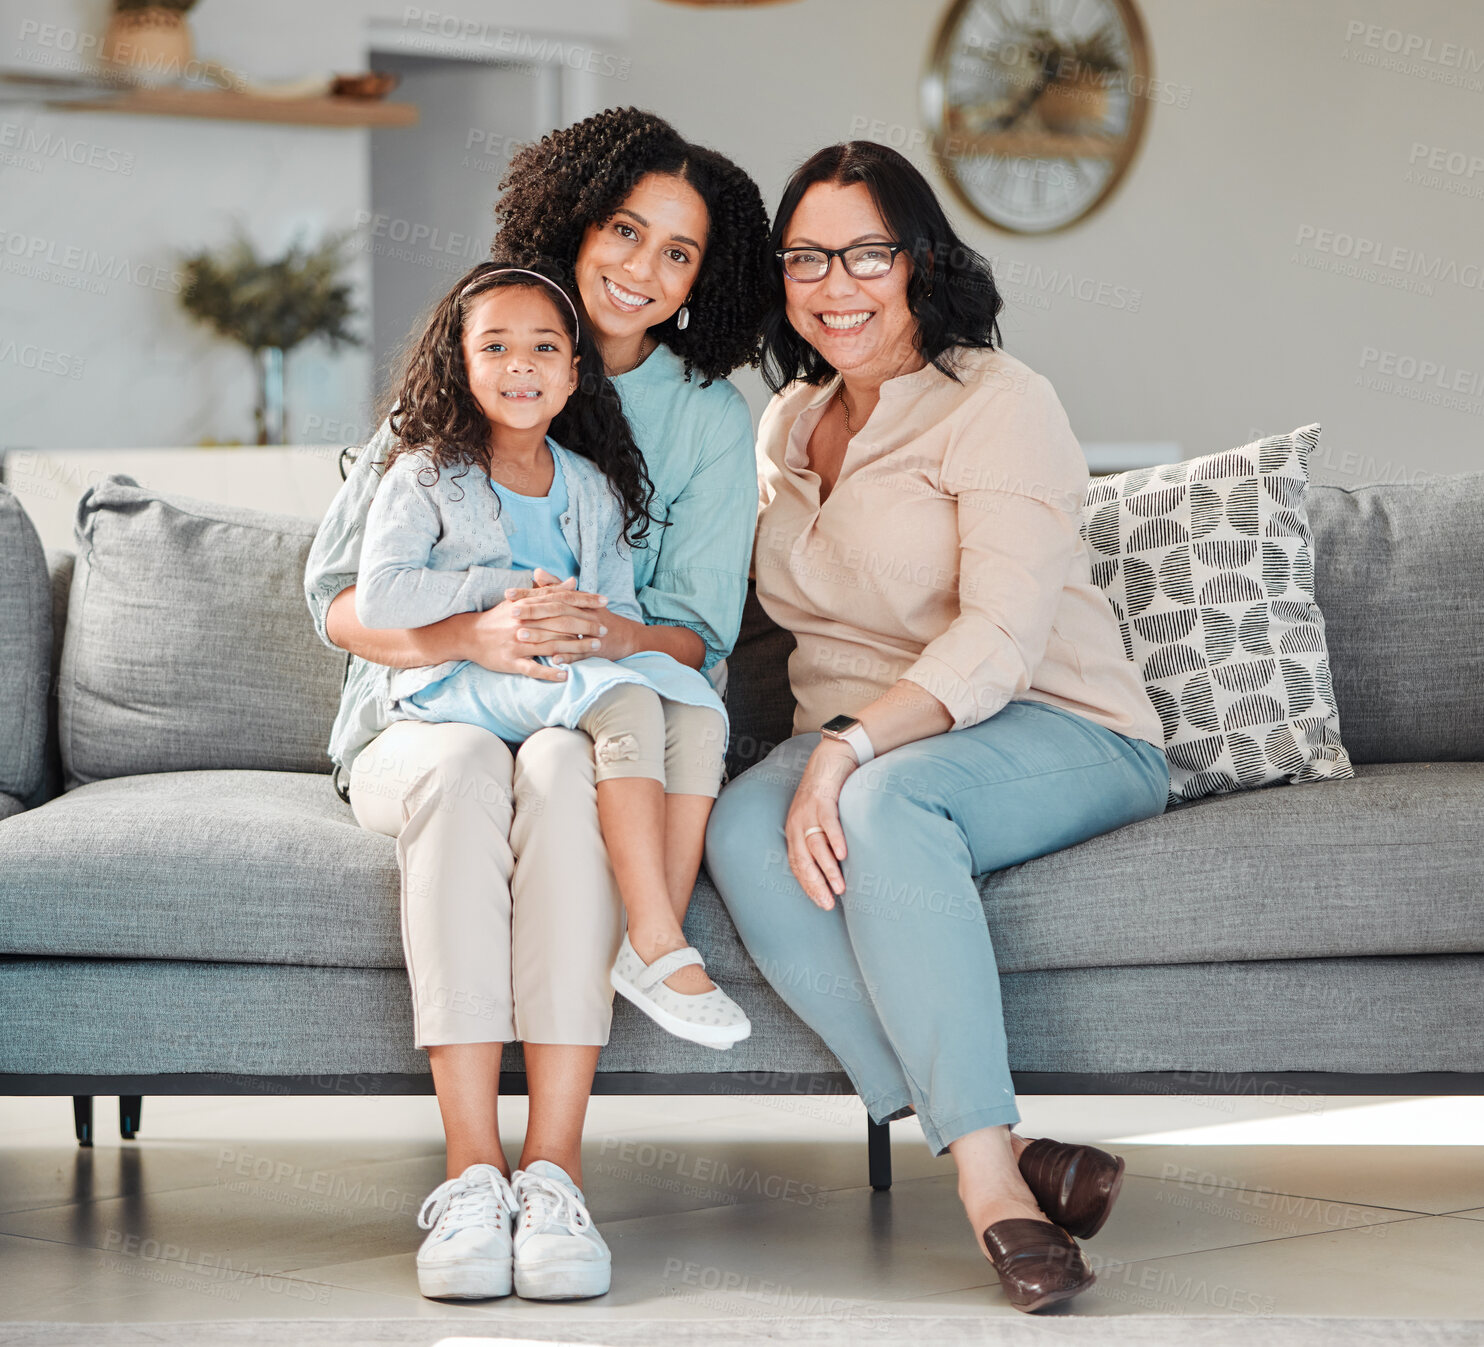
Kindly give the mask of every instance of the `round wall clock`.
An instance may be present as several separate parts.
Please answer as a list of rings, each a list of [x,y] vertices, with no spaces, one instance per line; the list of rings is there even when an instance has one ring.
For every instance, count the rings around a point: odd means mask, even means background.
[[[1131,162],[1142,135],[1153,90],[1143,24],[1131,0],[954,0],[944,17],[923,83],[923,106],[938,162],[956,196],[990,225],[1015,233],[1044,233],[1062,229],[1089,214],[1109,196]]]

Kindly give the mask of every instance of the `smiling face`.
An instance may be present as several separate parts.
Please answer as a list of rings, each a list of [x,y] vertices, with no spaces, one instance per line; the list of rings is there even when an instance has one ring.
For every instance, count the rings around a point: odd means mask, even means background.
[[[558,415],[577,386],[577,357],[559,306],[563,300],[540,284],[499,286],[475,296],[464,320],[462,347],[470,387],[484,415],[494,425],[529,431],[549,423]]]
[[[840,257],[831,258],[828,274],[817,282],[798,282],[784,277],[786,311],[790,324],[830,365],[845,375],[865,380],[888,378],[923,364],[916,345],[917,324],[906,299],[911,263],[906,253],[897,253],[892,269],[878,278],[858,280],[848,274]],[[813,247],[836,249],[869,242],[898,243],[889,231],[864,183],[840,184],[820,181],[805,191],[787,227],[781,246],[786,249]]]
[[[637,345],[646,330],[675,314],[691,293],[700,270],[709,230],[709,213],[699,193],[681,178],[652,172],[641,179],[606,223],[588,225],[576,259],[575,274],[582,303],[605,355],[609,346]]]

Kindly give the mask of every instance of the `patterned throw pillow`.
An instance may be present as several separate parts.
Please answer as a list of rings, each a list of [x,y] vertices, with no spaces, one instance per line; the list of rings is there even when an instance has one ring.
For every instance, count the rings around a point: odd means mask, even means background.
[[[1128,655],[1139,666],[1163,725],[1171,776],[1170,804],[1283,781],[1298,783],[1355,775],[1340,736],[1322,615],[1315,601],[1312,539],[1305,508],[1310,462],[1321,428],[1314,424],[1219,454],[1093,479],[1085,496],[1083,530],[1091,551],[1093,580],[1111,597]]]

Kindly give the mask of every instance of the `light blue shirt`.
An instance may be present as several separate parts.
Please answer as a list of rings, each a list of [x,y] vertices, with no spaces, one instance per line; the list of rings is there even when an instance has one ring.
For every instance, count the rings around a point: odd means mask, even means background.
[[[514,567],[525,570],[543,569],[563,580],[578,573],[578,562],[561,531],[560,520],[568,507],[568,494],[560,457],[553,452],[553,479],[546,495],[537,497],[513,491],[491,478],[489,483],[500,503],[500,519],[510,543]]]
[[[686,626],[697,633],[707,647],[702,669],[719,686],[740,627],[756,520],[758,496],[752,418],[743,396],[724,378],[702,387],[699,373],[686,382],[681,358],[661,344],[638,368],[612,379],[656,490],[649,511],[670,526],[651,525],[647,540],[630,555],[637,602],[646,624]],[[386,420],[361,453],[319,527],[305,567],[306,598],[319,636],[335,650],[325,631],[325,614],[336,595],[358,581],[366,515],[381,482],[384,459],[395,439]],[[350,656],[346,682],[328,753],[348,771],[356,754],[390,723],[385,708],[391,669]],[[529,570],[514,569],[507,585],[529,587],[533,582]],[[503,599],[503,587],[488,606]]]

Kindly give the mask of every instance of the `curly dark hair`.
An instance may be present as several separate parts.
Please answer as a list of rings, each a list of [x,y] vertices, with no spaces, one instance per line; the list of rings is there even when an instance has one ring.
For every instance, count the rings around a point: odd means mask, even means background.
[[[872,141],[851,141],[820,149],[794,172],[784,189],[771,233],[770,253],[781,249],[793,216],[806,191],[817,183],[865,184],[892,239],[903,244],[912,263],[906,298],[915,321],[918,354],[950,378],[958,379],[949,352],[955,346],[990,349],[1002,344],[997,319],[1004,306],[988,260],[965,243],[953,228],[927,179],[909,160],[892,148]],[[780,264],[768,270],[768,307],[762,322],[762,375],[775,394],[795,379],[818,386],[837,371],[793,328],[785,311],[785,283]]]
[[[664,118],[632,107],[607,109],[524,147],[511,160],[495,209],[498,230],[490,251],[493,259],[507,265],[525,265],[546,258],[571,274],[587,227],[606,223],[642,178],[651,172],[678,177],[693,187],[705,202],[710,218],[710,232],[691,301],[689,327],[680,331],[673,315],[649,331],[684,360],[687,381],[695,368],[704,376],[704,386],[744,365],[757,367],[760,325],[770,262],[767,251],[768,216],[757,184],[742,170],[718,152],[687,142]]]
[[[491,289],[517,286],[545,291],[579,357],[578,385],[548,430],[558,444],[595,463],[604,473],[623,512],[623,531],[631,546],[642,546],[654,519],[649,512],[654,489],[642,455],[634,441],[616,389],[603,372],[602,358],[585,323],[577,332],[572,307],[550,289],[555,286],[571,296],[571,284],[550,264],[530,267],[551,282],[551,286],[529,276],[501,274],[501,265],[485,260],[463,275],[429,313],[421,335],[405,350],[400,377],[383,399],[383,411],[397,440],[386,458],[386,468],[402,454],[421,448],[430,456],[429,472],[463,468],[454,477],[462,477],[471,466],[490,472],[490,424],[470,388],[462,344],[465,321],[476,299]]]

